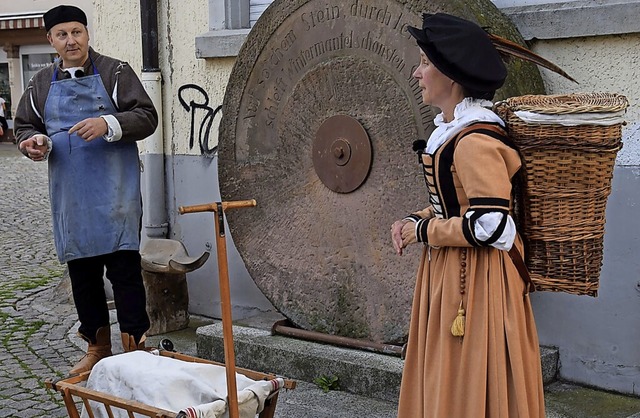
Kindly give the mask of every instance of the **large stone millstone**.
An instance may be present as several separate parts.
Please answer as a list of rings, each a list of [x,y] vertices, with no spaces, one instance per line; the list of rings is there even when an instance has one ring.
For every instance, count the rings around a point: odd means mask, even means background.
[[[426,189],[412,147],[413,140],[429,136],[435,111],[421,103],[421,93],[412,75],[419,58],[419,49],[406,31],[407,25],[420,26],[423,12],[443,11],[471,19],[498,34],[523,43],[516,30],[490,1],[276,0],[264,13],[250,33],[235,63],[224,99],[219,148],[220,187],[223,200],[257,199],[257,208],[227,212],[231,234],[251,276],[273,305],[295,324],[309,330],[379,342],[402,342],[406,337],[420,247],[410,248],[403,257],[396,256],[390,243],[389,228],[394,220],[427,205]],[[537,68],[514,61],[510,66],[511,75],[497,98],[544,91]]]

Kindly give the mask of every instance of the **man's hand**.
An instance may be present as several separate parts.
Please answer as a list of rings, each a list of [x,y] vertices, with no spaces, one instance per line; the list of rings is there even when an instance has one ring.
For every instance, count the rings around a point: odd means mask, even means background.
[[[45,135],[38,134],[19,143],[19,150],[26,156],[34,161],[43,161],[45,157],[48,150],[48,141]]]
[[[74,125],[69,131],[70,134],[76,132],[79,137],[88,142],[100,137],[104,136],[108,131],[108,127],[107,123],[104,119],[100,117],[90,118],[81,121]]]

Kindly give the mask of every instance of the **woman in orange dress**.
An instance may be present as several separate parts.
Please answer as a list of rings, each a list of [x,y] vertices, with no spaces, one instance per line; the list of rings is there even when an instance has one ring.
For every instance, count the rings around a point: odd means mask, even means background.
[[[436,128],[426,143],[413,144],[421,156],[429,197],[429,206],[393,223],[391,232],[394,249],[400,256],[409,244],[422,243],[422,253],[412,307],[410,327],[398,411],[398,418],[539,418],[545,416],[539,344],[527,286],[507,253],[514,246],[524,252],[512,215],[512,178],[520,168],[521,162],[518,153],[506,135],[503,121],[490,110],[495,91],[502,86],[507,74],[504,64],[484,30],[474,23],[450,15],[440,14],[424,15],[423,28],[408,28],[420,47],[420,64],[413,74],[422,90],[423,102],[442,111],[434,120]]]

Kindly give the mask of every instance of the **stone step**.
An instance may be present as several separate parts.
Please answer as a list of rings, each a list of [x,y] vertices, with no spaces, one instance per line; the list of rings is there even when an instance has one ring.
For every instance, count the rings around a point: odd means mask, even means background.
[[[337,377],[340,389],[353,394],[393,402],[398,400],[403,363],[399,357],[308,341],[272,334],[269,330],[246,326],[234,325],[233,330],[236,364],[240,367],[267,373],[273,373],[293,379],[311,383],[316,379],[322,377]],[[217,322],[210,325],[198,328],[196,332],[197,356],[224,363],[224,350],[222,324]],[[543,366],[543,377],[545,384],[553,382],[557,373],[558,354],[556,349],[541,347],[541,359]]]

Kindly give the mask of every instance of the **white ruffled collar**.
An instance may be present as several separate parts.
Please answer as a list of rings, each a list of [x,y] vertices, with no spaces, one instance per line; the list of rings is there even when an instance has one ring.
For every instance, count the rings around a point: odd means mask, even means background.
[[[498,123],[504,127],[504,122],[492,111],[490,110],[493,105],[491,101],[466,97],[454,107],[454,119],[449,122],[445,122],[443,113],[438,114],[434,119],[434,123],[436,127],[429,138],[425,152],[432,155],[441,145],[454,136],[467,126],[476,122],[487,122]]]

